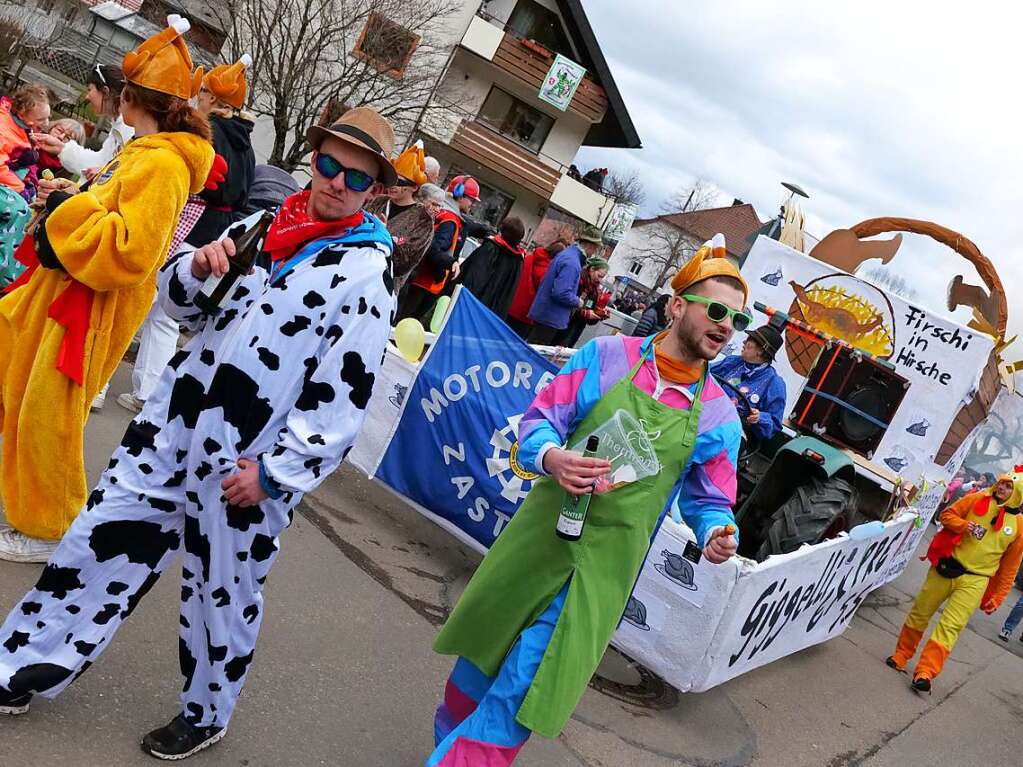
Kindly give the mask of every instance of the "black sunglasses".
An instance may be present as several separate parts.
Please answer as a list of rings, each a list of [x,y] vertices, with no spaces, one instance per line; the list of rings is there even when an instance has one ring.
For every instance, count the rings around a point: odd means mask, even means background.
[[[320,175],[329,180],[336,178],[339,174],[344,173],[345,186],[352,191],[360,193],[368,190],[377,180],[368,173],[359,169],[347,168],[336,159],[329,155],[318,151],[314,164],[315,169]]]

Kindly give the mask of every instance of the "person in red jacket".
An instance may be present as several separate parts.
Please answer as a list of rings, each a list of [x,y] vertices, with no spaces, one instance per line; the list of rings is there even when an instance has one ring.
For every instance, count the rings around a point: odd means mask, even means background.
[[[524,339],[528,336],[534,323],[529,319],[528,314],[536,295],[537,290],[545,275],[553,258],[567,246],[567,242],[558,238],[545,247],[537,247],[525,257],[519,281],[505,320],[510,328]]]

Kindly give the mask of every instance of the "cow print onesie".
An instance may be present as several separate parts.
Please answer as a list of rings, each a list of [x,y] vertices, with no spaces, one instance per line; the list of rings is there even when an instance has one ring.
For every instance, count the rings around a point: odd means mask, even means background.
[[[181,700],[189,721],[198,726],[226,726],[245,680],[262,618],[261,588],[279,550],[278,538],[301,498],[337,468],[359,431],[386,345],[394,303],[390,260],[391,240],[378,220],[367,215],[366,222],[341,239],[317,241],[308,251],[314,254],[271,282],[267,271],[259,267],[238,283],[220,315],[207,321],[190,301],[201,284],[191,275],[189,253],[167,263],[159,277],[161,299],[167,314],[198,333],[174,358],[141,413],[133,420],[83,510],[44,569],[38,582],[0,627],[0,687],[55,697],[93,662],[144,595],[183,549],[179,652],[184,684]],[[261,460],[270,479],[279,485],[280,497],[246,509],[225,504],[220,484],[241,457]]]

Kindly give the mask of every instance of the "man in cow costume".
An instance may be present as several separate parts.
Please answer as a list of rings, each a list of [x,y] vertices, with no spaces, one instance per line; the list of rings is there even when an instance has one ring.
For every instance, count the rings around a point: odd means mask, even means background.
[[[396,182],[389,159],[395,139],[390,125],[373,110],[358,107],[328,128],[312,127],[306,135],[314,149],[312,189],[287,198],[267,234],[260,263],[236,283],[218,315],[206,318],[191,301],[207,276],[225,273],[235,249],[230,237],[169,261],[160,274],[161,304],[170,315],[197,333],[187,347],[175,356],[152,396],[130,426],[87,504],[31,590],[0,627],[0,714],[25,713],[32,694],[54,697],[96,660],[124,619],[181,551],[184,555],[179,650],[184,683],[180,715],[143,738],[142,750],[158,758],[181,759],[217,742],[224,735],[251,661],[262,616],[261,588],[278,552],[278,536],[290,523],[295,505],[337,467],[359,431],[386,345],[394,306],[390,238],[380,221],[361,210],[369,197]]]

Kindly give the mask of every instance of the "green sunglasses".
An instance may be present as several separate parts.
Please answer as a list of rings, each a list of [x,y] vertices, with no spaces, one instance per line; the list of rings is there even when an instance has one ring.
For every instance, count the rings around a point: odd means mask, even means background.
[[[710,320],[719,323],[723,322],[727,319],[731,320],[732,327],[739,332],[746,330],[752,322],[752,316],[742,310],[735,310],[720,302],[701,296],[690,294],[680,296],[684,300],[705,305],[707,315]]]

